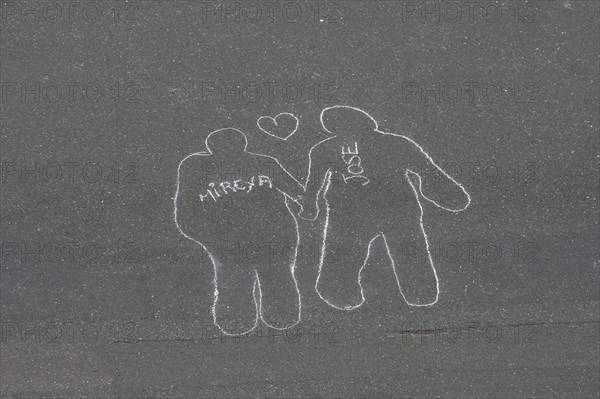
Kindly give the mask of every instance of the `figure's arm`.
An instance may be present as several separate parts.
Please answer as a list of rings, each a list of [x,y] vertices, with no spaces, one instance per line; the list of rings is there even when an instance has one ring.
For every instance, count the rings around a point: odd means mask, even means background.
[[[277,173],[273,173],[273,183],[274,187],[295,202],[301,205],[301,198],[304,192],[303,186],[294,178],[289,173],[286,169],[281,166],[282,165],[277,164]]]
[[[418,192],[425,199],[440,208],[453,212],[459,212],[466,209],[469,205],[471,200],[470,196],[463,186],[439,166],[435,162],[419,145],[410,139],[405,138],[414,145],[414,152],[419,165],[425,166],[413,171],[410,167],[405,171],[405,176],[412,188]]]
[[[203,177],[202,171],[205,163],[209,158],[207,153],[194,153],[185,157],[179,164],[177,172],[177,179],[176,198],[181,202],[186,203],[192,201],[191,203],[195,203],[196,198],[206,183],[202,181]]]
[[[332,172],[329,164],[334,163],[330,156],[328,141],[334,137],[331,137],[322,141],[311,148],[309,155],[309,169],[307,179],[305,183],[304,192],[302,199],[303,211],[298,215],[307,220],[315,220],[318,216],[319,211],[318,204],[318,198],[323,188],[330,180]]]
[[[207,153],[195,153],[187,156],[179,164],[177,172],[176,190],[174,198],[174,217],[180,231],[185,235],[194,235],[194,215],[202,201],[200,195],[204,193],[204,197],[208,197],[206,190],[206,183],[202,181],[203,162],[206,162],[209,158]]]

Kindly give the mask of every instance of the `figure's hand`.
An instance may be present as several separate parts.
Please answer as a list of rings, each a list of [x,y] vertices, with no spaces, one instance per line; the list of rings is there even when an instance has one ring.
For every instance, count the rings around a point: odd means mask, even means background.
[[[316,202],[314,203],[315,204],[309,203],[313,201],[305,201],[301,211],[297,214],[299,217],[305,220],[312,221],[316,220],[316,219],[318,215],[318,208]]]
[[[324,177],[325,181],[322,182],[321,187],[318,192],[316,198],[311,196],[306,192],[300,199],[304,209],[297,215],[301,218],[310,221],[315,221],[319,214],[319,201],[325,201],[325,192],[323,191],[323,187],[328,185],[331,179],[332,173],[329,169]]]
[[[294,214],[298,215],[304,211],[304,208],[300,201],[300,197],[294,198],[286,195],[285,200],[289,210]]]
[[[314,221],[317,217],[318,213],[316,209],[312,210],[303,209],[302,211],[298,213],[298,216],[303,219],[305,220]]]

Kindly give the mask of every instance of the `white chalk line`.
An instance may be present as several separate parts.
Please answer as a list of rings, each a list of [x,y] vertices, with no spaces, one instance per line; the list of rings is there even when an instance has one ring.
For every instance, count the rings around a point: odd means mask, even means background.
[[[326,175],[323,182],[320,187],[317,193],[316,210],[315,216],[311,218],[304,217],[299,215],[302,219],[309,221],[314,221],[318,218],[319,212],[319,197],[325,186],[329,175],[330,177],[330,168],[326,170]],[[336,137],[337,136],[333,136],[323,140],[312,146],[309,152],[308,174],[305,180],[305,184],[303,186],[305,193],[310,180],[310,172],[312,163],[312,159],[311,155],[313,150],[314,149],[321,144],[327,141]]]
[[[258,128],[267,134],[278,139],[285,141],[291,137],[297,130],[299,126],[299,119],[294,114],[287,112],[282,112],[273,117],[265,115],[258,118],[256,123],[257,123]],[[281,137],[273,134],[261,126],[261,120],[266,120],[264,119],[272,120],[275,126],[279,126],[277,119],[282,115],[286,115],[290,116],[295,119],[295,126],[292,132],[285,137]]]
[[[408,305],[418,307],[434,305],[438,301],[440,288],[439,279],[429,247],[428,237],[424,226],[423,217],[424,211],[420,199],[419,194],[428,201],[440,208],[452,212],[459,212],[464,210],[471,204],[471,198],[465,188],[447,173],[426,153],[422,147],[409,137],[403,135],[381,131],[377,122],[372,116],[365,111],[355,107],[342,105],[327,107],[322,110],[320,116],[320,121],[322,126],[328,133],[334,134],[326,128],[323,119],[324,113],[329,110],[342,108],[355,110],[364,114],[371,119],[375,126],[375,132],[383,134],[391,135],[405,139],[414,144],[427,159],[445,176],[461,189],[467,198],[467,204],[463,207],[459,209],[455,209],[447,208],[428,198],[423,194],[421,176],[411,170],[405,171],[405,177],[410,185],[415,195],[420,211],[420,227],[424,238],[429,265],[432,269],[436,282],[436,293],[435,300],[429,303],[422,304],[412,303],[407,299],[402,290],[400,280],[398,276],[394,260],[389,250],[388,244],[383,233],[376,235],[369,243],[366,256],[365,261],[359,271],[357,280],[360,290],[362,301],[357,305],[353,305],[339,306],[332,303],[323,296],[318,288],[323,266],[326,249],[326,243],[329,224],[329,204],[326,198],[325,199],[326,215],[323,233],[322,249],[318,269],[317,280],[315,284],[315,289],[321,299],[325,301],[328,305],[340,310],[352,310],[361,306],[365,303],[364,290],[361,282],[362,278],[362,272],[367,263],[370,253],[370,249],[373,241],[381,235],[383,238],[387,253],[390,259],[395,278],[401,294],[404,300]],[[335,135],[324,140],[312,147],[309,153],[309,170],[306,181],[305,188],[307,187],[310,176],[311,155],[314,148],[324,142],[336,137]],[[409,172],[417,176],[419,183],[419,189],[417,190],[408,175]],[[331,183],[328,179],[323,196],[325,197]],[[329,168],[326,173],[331,173]],[[317,194],[317,206],[319,196]]]
[[[325,198],[326,208],[326,217],[324,229],[322,247],[315,289],[320,297],[329,305],[340,310],[351,310],[360,307],[365,302],[364,291],[362,284],[362,272],[369,260],[372,243],[381,236],[384,242],[401,295],[407,304],[411,306],[430,306],[436,304],[439,298],[439,280],[429,248],[429,241],[424,226],[423,217],[424,213],[420,198],[421,196],[439,208],[452,212],[459,212],[467,208],[471,202],[471,198],[466,189],[451,176],[438,166],[425,150],[413,140],[406,136],[379,130],[378,122],[366,112],[356,107],[338,105],[323,109],[320,116],[321,123],[326,132],[333,133],[324,127],[323,116],[325,111],[338,108],[347,108],[361,112],[369,117],[375,125],[375,131],[381,134],[393,135],[407,140],[417,147],[420,151],[440,172],[461,189],[467,198],[467,203],[464,207],[457,209],[448,208],[441,205],[426,196],[422,190],[422,180],[419,174],[409,169],[405,171],[405,176],[412,189],[420,209],[420,226],[426,246],[429,264],[436,280],[436,293],[435,300],[427,304],[411,303],[403,293],[395,262],[392,256],[384,233],[382,232],[371,239],[367,248],[367,254],[358,274],[357,282],[360,288],[361,302],[356,305],[339,306],[324,298],[318,287],[321,276],[326,248],[327,233],[329,225],[329,203],[325,197],[330,185],[331,169],[326,170],[326,177],[317,194],[316,213],[315,218],[305,219],[314,221],[319,216],[319,199],[321,195]],[[180,162],[178,170],[174,217],[177,226],[182,235],[202,246],[209,255],[215,268],[215,275],[214,280],[215,290],[214,294],[215,298],[212,308],[214,322],[224,334],[234,336],[245,335],[257,327],[259,318],[269,327],[279,330],[285,330],[298,324],[301,319],[301,296],[295,274],[295,269],[300,238],[299,229],[295,214],[286,204],[296,223],[297,241],[294,257],[294,262],[289,266],[294,282],[299,301],[297,322],[285,327],[274,327],[264,321],[262,310],[262,291],[257,270],[253,290],[256,312],[255,323],[251,329],[241,334],[230,334],[218,325],[215,308],[218,300],[218,284],[216,270],[217,264],[215,259],[203,244],[186,235],[181,229],[176,219],[177,209],[177,200],[179,192],[179,171],[182,163],[190,157],[196,155],[208,155],[212,154],[207,144],[208,153],[201,152],[188,155]],[[233,128],[225,128],[212,132],[211,134],[228,129],[233,129],[246,136],[246,144],[244,151],[251,154],[272,159],[294,180],[299,181],[287,171],[276,158],[247,151],[247,136],[242,132]],[[309,152],[309,171],[305,182],[302,186],[306,189],[309,182],[313,150],[323,143],[336,137],[331,136],[314,145]],[[287,140],[297,130],[297,126],[292,133],[283,139],[264,130],[257,121],[258,127],[266,133],[283,140]],[[416,176],[418,180],[418,190],[410,179],[410,175]],[[279,190],[288,198],[302,206],[297,200]],[[258,301],[255,294],[257,285],[259,290]],[[277,124],[275,119],[282,114],[278,114],[273,120]]]
[[[278,330],[283,330],[294,327],[301,321],[301,310],[302,302],[297,280],[295,274],[298,247],[300,242],[299,233],[299,228],[296,216],[287,203],[286,206],[294,219],[297,236],[293,262],[290,266],[290,270],[298,297],[298,309],[297,320],[291,325],[284,327],[277,327],[270,325],[264,320],[262,312],[262,291],[257,269],[255,272],[255,277],[253,289],[253,297],[255,304],[256,313],[254,325],[249,329],[241,333],[231,333],[227,331],[218,323],[216,311],[219,296],[218,283],[218,268],[219,264],[213,255],[204,244],[184,233],[179,224],[177,218],[178,209],[177,205],[180,189],[180,173],[182,164],[188,159],[194,156],[208,156],[213,154],[208,145],[208,140],[211,135],[224,130],[233,130],[242,134],[247,140],[243,151],[247,153],[272,159],[293,179],[301,185],[279,162],[276,158],[261,154],[258,154],[247,151],[248,142],[246,134],[235,128],[228,127],[216,130],[210,133],[205,140],[205,145],[208,152],[198,152],[190,154],[180,161],[177,171],[176,190],[174,198],[174,221],[178,230],[183,236],[201,246],[209,256],[213,265],[213,269],[214,299],[211,307],[211,311],[213,318],[213,322],[223,334],[230,336],[242,336],[247,334],[254,330],[258,325],[259,318],[266,325],[271,328]],[[295,199],[278,189],[282,193],[288,198],[302,206]],[[256,287],[258,287],[258,301],[256,294]]]

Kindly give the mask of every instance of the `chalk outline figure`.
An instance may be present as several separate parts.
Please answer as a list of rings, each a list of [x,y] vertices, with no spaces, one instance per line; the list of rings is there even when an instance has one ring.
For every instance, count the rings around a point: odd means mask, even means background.
[[[372,121],[375,127],[374,132],[382,134],[395,136],[406,140],[413,144],[428,160],[441,173],[462,190],[467,199],[467,203],[462,208],[456,209],[444,207],[426,196],[422,191],[422,180],[419,174],[409,169],[405,171],[404,176],[414,193],[420,213],[419,218],[419,223],[425,244],[428,263],[432,270],[435,281],[436,290],[435,299],[429,303],[411,303],[406,297],[402,289],[395,262],[393,258],[385,234],[381,232],[373,237],[367,245],[367,253],[363,263],[358,272],[358,283],[361,299],[358,304],[341,306],[333,303],[323,296],[319,288],[327,245],[327,235],[329,228],[329,221],[330,207],[327,198],[327,192],[330,186],[332,173],[331,168],[326,171],[324,180],[316,194],[316,212],[314,217],[309,218],[298,215],[303,219],[313,221],[317,219],[319,214],[319,197],[323,197],[325,201],[325,220],[322,239],[321,252],[318,267],[318,273],[315,285],[315,289],[321,299],[331,307],[341,310],[353,310],[363,305],[365,301],[364,290],[361,282],[363,270],[367,264],[371,253],[371,246],[376,239],[381,237],[383,241],[399,290],[405,302],[410,306],[419,307],[431,306],[438,302],[440,289],[438,276],[429,247],[429,240],[424,225],[423,219],[424,211],[421,198],[423,198],[439,208],[455,213],[465,210],[471,204],[471,197],[464,187],[440,167],[418,143],[406,136],[380,130],[378,122],[364,110],[355,107],[344,105],[337,105],[324,108],[321,112],[320,117],[321,126],[329,133],[333,135],[321,141],[312,147],[309,152],[309,164],[308,171],[304,186],[305,193],[311,178],[311,169],[313,150],[322,144],[336,137],[331,131],[326,128],[323,120],[324,112],[335,109],[349,109],[363,113]],[[411,175],[417,178],[418,188],[411,179]]]
[[[281,140],[285,141],[295,134],[299,126],[299,118],[292,113],[288,112],[282,112],[273,117],[267,115],[259,117],[256,123],[259,129],[265,133],[271,136]],[[280,125],[277,122],[277,118],[282,115],[288,115],[295,119],[296,122],[295,127],[292,132],[285,137],[281,137],[274,134],[270,132],[263,128],[260,124],[262,119],[267,119],[272,120],[276,127]]]
[[[260,318],[267,327],[277,330],[285,330],[296,326],[301,320],[302,301],[295,272],[300,238],[298,223],[296,218],[297,214],[292,211],[287,203],[288,199],[292,200],[302,208],[302,204],[284,192],[275,187],[280,192],[285,195],[285,204],[294,220],[296,231],[296,243],[293,258],[290,264],[290,270],[298,300],[298,310],[296,320],[294,323],[285,327],[279,327],[271,325],[265,321],[263,317],[262,298],[262,292],[260,278],[256,269],[254,274],[253,289],[252,294],[256,311],[253,326],[249,329],[241,333],[231,333],[225,330],[218,322],[216,309],[219,297],[217,270],[219,264],[213,255],[203,243],[191,237],[184,232],[179,225],[177,216],[178,212],[177,202],[179,197],[180,189],[180,172],[182,164],[191,157],[196,156],[208,156],[213,155],[208,144],[209,137],[214,134],[226,130],[233,130],[242,134],[246,141],[244,148],[244,152],[256,156],[268,158],[275,161],[282,169],[286,173],[303,188],[301,183],[284,168],[276,158],[267,155],[255,153],[247,151],[248,141],[246,134],[236,128],[226,127],[214,131],[209,134],[205,140],[205,144],[208,151],[189,154],[180,161],[177,171],[176,192],[173,200],[174,206],[174,221],[178,230],[183,236],[201,246],[209,256],[213,265],[213,271],[214,299],[211,308],[214,323],[222,333],[228,336],[242,336],[247,334],[257,328]]]

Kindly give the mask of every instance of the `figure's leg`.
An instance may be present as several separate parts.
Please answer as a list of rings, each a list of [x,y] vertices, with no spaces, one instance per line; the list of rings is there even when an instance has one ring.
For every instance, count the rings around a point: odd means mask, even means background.
[[[361,283],[361,273],[369,258],[371,247],[378,235],[370,230],[368,225],[363,224],[361,220],[351,213],[336,209],[326,208],[326,219],[319,265],[319,272],[315,287],[317,292],[321,298],[332,307],[342,310],[352,310],[362,305],[365,300]]]
[[[418,215],[411,215],[399,220],[398,225],[392,226],[388,225],[383,232],[384,241],[399,288],[405,301],[412,306],[429,306],[437,303],[439,292],[439,283],[436,271],[429,251],[427,237],[423,229]]]
[[[243,335],[251,331],[258,325],[258,282],[255,270],[249,270],[239,266],[231,256],[229,260],[226,256],[220,261],[214,257],[215,269],[214,279],[215,297],[212,310],[214,322],[225,335]]]
[[[255,230],[252,235],[254,241],[245,245],[243,252],[244,259],[253,266],[256,271],[258,286],[257,291],[260,317],[267,326],[276,329],[284,329],[292,327],[300,321],[301,304],[300,295],[295,275],[295,269],[299,240],[299,231],[294,217],[283,195],[278,200],[280,204],[272,204],[270,214],[262,218],[260,228]]]
[[[294,326],[299,322],[301,315],[301,303],[300,294],[292,265],[291,266],[289,257],[287,262],[282,262],[264,267],[259,268],[258,277],[260,316],[265,324],[274,329],[286,329]]]

